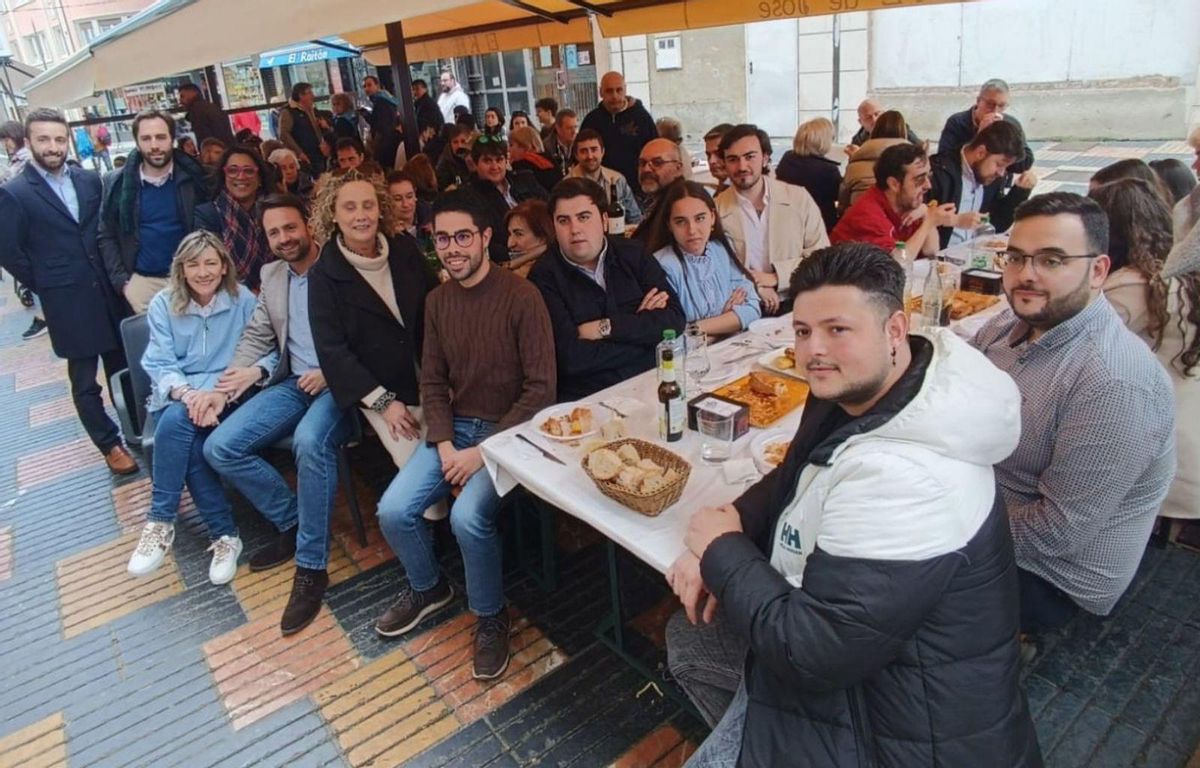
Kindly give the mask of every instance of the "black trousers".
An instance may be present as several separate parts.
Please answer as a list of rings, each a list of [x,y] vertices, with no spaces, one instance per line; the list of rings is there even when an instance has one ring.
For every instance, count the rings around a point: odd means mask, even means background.
[[[106,381],[114,374],[127,366],[123,350],[116,349],[97,357],[68,359],[67,366],[72,398],[79,418],[93,443],[104,453],[122,442],[119,428],[106,413],[102,397],[102,389],[97,380],[98,362],[102,360]]]
[[[1034,634],[1056,630],[1067,624],[1081,609],[1066,593],[1040,577],[1028,571],[1019,568],[1020,632]]]

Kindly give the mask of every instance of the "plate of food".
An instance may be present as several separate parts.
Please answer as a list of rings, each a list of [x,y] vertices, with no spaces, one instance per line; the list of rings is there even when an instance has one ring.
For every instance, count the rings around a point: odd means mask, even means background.
[[[1000,302],[1001,296],[959,290],[955,294],[949,310],[949,319],[953,321],[962,320],[992,307]],[[906,306],[910,312],[921,313],[923,302],[921,297],[910,298],[910,304]]]
[[[798,380],[760,371],[755,371],[715,390],[711,393],[747,405],[750,411],[749,422],[752,427],[765,428],[797,408],[803,405],[809,393],[808,384]]]
[[[537,414],[532,421],[533,427],[541,436],[558,441],[575,441],[590,437],[599,433],[603,424],[607,419],[608,411],[595,403],[588,402],[562,403],[547,408]]]
[[[762,432],[751,441],[751,454],[756,466],[761,473],[767,474],[782,463],[794,436],[794,430],[778,429],[773,429]]]
[[[802,380],[806,380],[805,374],[796,367],[795,354],[793,346],[769,351],[757,359],[757,363],[771,371]]]

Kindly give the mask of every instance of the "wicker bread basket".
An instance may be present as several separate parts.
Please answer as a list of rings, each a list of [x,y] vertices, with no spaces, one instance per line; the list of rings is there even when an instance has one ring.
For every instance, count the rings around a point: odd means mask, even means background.
[[[584,471],[604,495],[641,514],[652,517],[657,516],[680,499],[689,478],[691,465],[675,453],[652,443],[634,438],[624,438],[600,446],[615,451],[627,444],[632,445],[643,459],[650,459],[665,469],[673,469],[680,475],[675,482],[652,493],[632,491],[620,485],[614,480],[600,480],[593,475],[588,465],[588,455],[583,456],[581,464]]]

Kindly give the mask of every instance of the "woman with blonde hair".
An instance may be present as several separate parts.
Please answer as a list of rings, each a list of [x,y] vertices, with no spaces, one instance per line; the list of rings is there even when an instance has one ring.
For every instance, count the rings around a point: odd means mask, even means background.
[[[832,230],[837,220],[837,200],[842,179],[839,163],[826,157],[832,148],[835,131],[833,123],[826,118],[820,117],[802,123],[795,134],[792,150],[785,153],[776,169],[776,178],[783,182],[803,187],[808,191],[821,210],[823,220],[827,231]]]
[[[423,435],[416,364],[421,357],[425,296],[436,285],[413,238],[389,234],[396,231],[392,202],[382,179],[353,169],[326,179],[314,203],[310,227],[317,242],[323,243],[319,260],[310,271],[309,308],[316,353],[328,386],[339,408],[358,408],[384,444],[397,467],[403,466]]]
[[[840,211],[845,211],[864,193],[875,185],[875,163],[888,147],[907,142],[909,130],[903,114],[895,110],[889,110],[878,117],[869,139],[860,146],[850,158],[839,192],[838,202]]]
[[[160,566],[175,538],[174,524],[185,483],[211,538],[210,582],[220,585],[233,579],[242,545],[220,479],[203,458],[203,442],[232,405],[227,395],[216,390],[217,380],[229,365],[242,332],[256,305],[255,294],[238,282],[236,267],[220,236],[203,230],[184,236],[172,261],[167,286],[151,300],[146,314],[151,337],[141,362],[153,386],[147,408],[147,421],[153,424],[154,446],[151,507],[138,544],[128,563],[128,572],[139,577],[150,574]]]

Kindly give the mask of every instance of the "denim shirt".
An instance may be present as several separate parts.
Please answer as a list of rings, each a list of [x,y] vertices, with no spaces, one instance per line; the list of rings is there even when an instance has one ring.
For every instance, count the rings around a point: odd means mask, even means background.
[[[198,389],[211,390],[232,360],[237,343],[255,308],[256,296],[247,288],[239,284],[236,300],[223,290],[219,291],[209,306],[202,309],[193,301],[178,315],[171,313],[169,288],[161,291],[151,300],[147,312],[150,333],[148,345],[142,359],[142,364],[151,381],[152,389],[146,409],[152,412],[163,410],[170,402],[170,390],[186,384]]]
[[[745,330],[751,323],[761,317],[760,301],[753,282],[735,267],[729,254],[718,243],[709,240],[702,255],[696,256],[683,252],[683,266],[671,245],[666,246],[653,254],[664,270],[671,286],[679,297],[688,323],[721,315],[725,304],[734,290],[740,287],[746,294],[745,302],[732,308]]]

